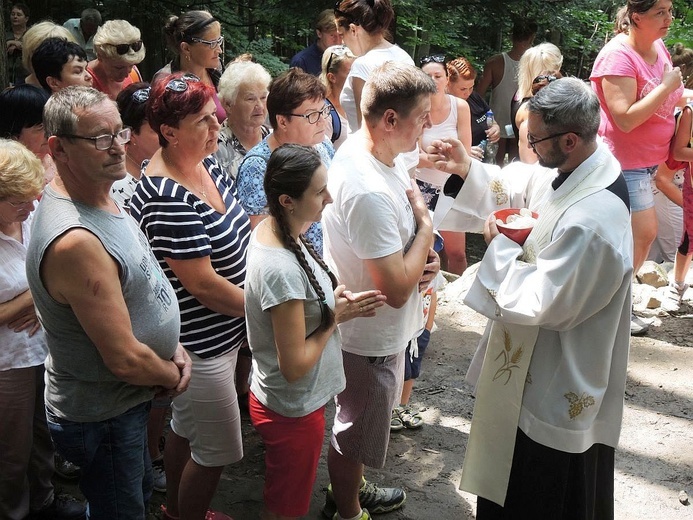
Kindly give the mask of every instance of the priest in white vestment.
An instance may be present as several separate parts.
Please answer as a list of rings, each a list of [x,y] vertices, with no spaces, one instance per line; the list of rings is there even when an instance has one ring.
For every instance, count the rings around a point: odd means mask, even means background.
[[[478,494],[477,520],[508,518],[597,519],[613,518],[614,451],[620,435],[630,332],[632,241],[628,193],[619,163],[597,137],[600,116],[598,99],[586,83],[570,77],[552,82],[529,101],[528,141],[539,157],[538,165],[508,166],[505,170],[470,159],[457,141],[436,142],[428,151],[439,168],[452,175],[444,190],[454,198],[441,222],[440,229],[474,231],[483,229],[488,248],[464,303],[490,319],[469,373],[478,391],[460,488]],[[539,214],[538,220],[523,247],[498,232],[492,212],[505,207],[526,207]]]

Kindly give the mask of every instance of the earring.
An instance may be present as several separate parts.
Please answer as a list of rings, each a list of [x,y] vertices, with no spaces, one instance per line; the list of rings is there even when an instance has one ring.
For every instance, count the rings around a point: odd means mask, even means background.
[[[292,207],[290,210],[290,214],[294,215],[292,214],[294,214],[294,210]]]

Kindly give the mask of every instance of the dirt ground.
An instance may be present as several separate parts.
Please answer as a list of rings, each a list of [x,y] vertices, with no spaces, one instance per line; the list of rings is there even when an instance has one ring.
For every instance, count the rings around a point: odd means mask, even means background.
[[[626,396],[626,404],[620,445],[616,453],[615,498],[616,520],[662,520],[693,519],[693,506],[682,504],[682,491],[693,497],[693,376],[693,307],[690,312],[661,318],[661,323],[644,336],[632,340]],[[474,519],[476,497],[457,490],[474,403],[464,376],[485,324],[486,319],[455,301],[447,301],[442,297],[436,319],[438,329],[434,332],[424,361],[423,372],[416,384],[412,402],[421,408],[426,425],[420,430],[392,434],[386,466],[381,470],[367,470],[366,477],[376,482],[404,487],[407,492],[407,502],[401,510],[378,517],[383,520],[408,519]],[[264,464],[261,441],[245,416],[243,428],[245,456],[241,462],[225,470],[212,506],[240,520],[257,519],[261,508]],[[328,478],[324,456],[327,445],[327,435],[308,518],[319,519]],[[149,519],[159,518],[158,508],[164,497],[155,493]],[[481,248],[476,240],[470,240],[472,247],[470,263],[478,260]],[[330,404],[327,415],[327,424],[329,429],[334,410]]]

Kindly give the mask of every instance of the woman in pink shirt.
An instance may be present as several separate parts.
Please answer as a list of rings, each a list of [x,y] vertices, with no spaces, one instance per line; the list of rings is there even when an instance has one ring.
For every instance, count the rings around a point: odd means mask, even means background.
[[[634,273],[638,271],[647,257],[650,246],[656,237],[657,225],[650,179],[657,166],[666,159],[674,129],[674,107],[685,102],[681,73],[678,68],[673,68],[669,54],[662,40],[667,33],[672,20],[672,0],[627,0],[626,15],[629,22],[629,32],[620,34],[606,44],[597,57],[590,79],[599,98],[602,112],[600,134],[620,162],[628,185],[632,215],[631,220],[634,239]]]

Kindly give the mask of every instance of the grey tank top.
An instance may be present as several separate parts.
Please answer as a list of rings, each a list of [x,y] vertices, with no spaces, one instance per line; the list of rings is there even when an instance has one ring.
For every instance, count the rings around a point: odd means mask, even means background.
[[[83,228],[94,234],[118,265],[121,275],[120,281],[135,337],[154,350],[163,360],[173,357],[179,339],[180,319],[178,306],[174,291],[150,250],[146,239],[130,216],[122,211],[118,216],[62,197],[48,185],[35,214],[27,257],[27,278],[41,322],[46,332],[49,353],[46,363],[46,405],[59,417],[78,422],[102,421],[116,416],[153,397],[153,387],[133,385],[118,379],[106,366],[95,345],[86,334],[69,305],[60,304],[47,293],[40,276],[40,266],[46,250],[55,239],[70,229]]]

